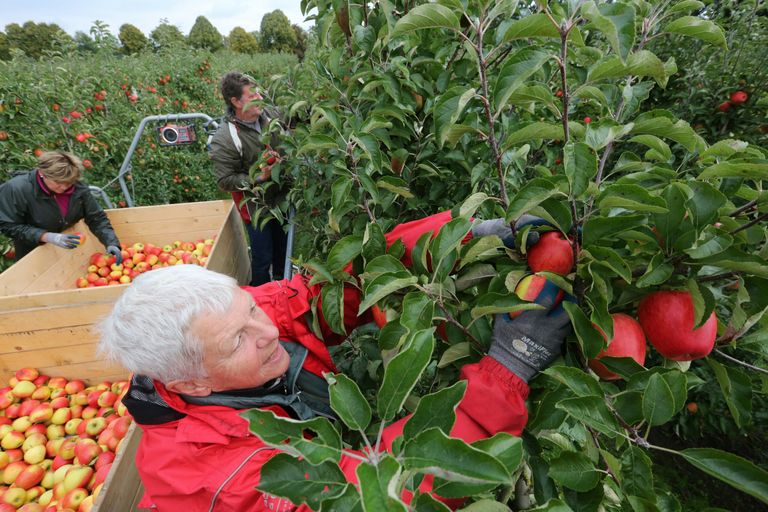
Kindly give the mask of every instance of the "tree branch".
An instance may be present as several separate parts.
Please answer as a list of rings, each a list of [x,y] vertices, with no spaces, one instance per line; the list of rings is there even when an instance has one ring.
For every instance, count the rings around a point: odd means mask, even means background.
[[[718,355],[734,363],[741,365],[754,371],[768,375],[768,370],[755,366],[750,364],[728,355],[718,349],[714,349],[714,352]]]

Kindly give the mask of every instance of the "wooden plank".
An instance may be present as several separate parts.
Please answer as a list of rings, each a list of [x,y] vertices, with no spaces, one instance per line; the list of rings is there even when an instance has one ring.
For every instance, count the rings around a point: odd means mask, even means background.
[[[247,246],[245,230],[238,212],[233,203],[225,221],[217,235],[216,243],[207,263],[206,267],[212,270],[232,276],[242,285],[249,284],[251,277],[251,266]]]
[[[82,379],[87,382],[92,383],[97,383],[106,380],[113,382],[120,380],[127,380],[130,375],[128,371],[117,365],[107,364],[103,360],[82,362],[59,366],[42,366],[36,365],[34,360],[28,360],[23,367],[36,367],[42,374],[50,376],[60,376],[70,379]],[[0,378],[7,380],[21,367],[13,368],[0,368]]]
[[[124,223],[137,223],[148,222],[162,218],[173,218],[182,219],[207,216],[222,217],[226,215],[232,200],[215,200],[200,202],[171,204],[107,210],[107,215],[117,231],[117,225]]]
[[[108,303],[85,304],[68,307],[64,306],[50,309],[33,309],[0,313],[0,334],[21,332],[44,329],[51,329],[92,324],[104,317],[110,312],[113,306],[113,302]]]
[[[94,505],[92,512],[133,512],[135,508],[135,499],[142,484],[134,461],[136,453],[141,438],[142,430],[133,422],[114,460],[112,468]]]
[[[89,341],[96,342],[97,334],[92,324],[55,329],[44,329],[14,333],[4,333],[3,342],[0,348],[0,355],[35,350],[58,350],[69,346],[81,344]]]
[[[83,343],[59,348],[55,350],[44,349],[9,352],[0,355],[0,368],[4,371],[13,371],[30,365],[33,360],[36,367],[49,367],[77,365],[84,363],[89,363],[95,366],[107,366],[96,353],[97,347],[95,340],[90,340]]]
[[[50,308],[60,306],[70,306],[78,304],[93,304],[103,302],[114,302],[124,289],[123,287],[97,287],[91,288],[74,289],[65,291],[50,291],[8,296],[0,297],[0,312],[4,312],[38,308]]]

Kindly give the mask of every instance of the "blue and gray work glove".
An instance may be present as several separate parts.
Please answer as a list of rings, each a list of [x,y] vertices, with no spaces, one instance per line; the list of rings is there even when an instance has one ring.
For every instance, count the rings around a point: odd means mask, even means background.
[[[526,382],[549,365],[559,356],[566,337],[572,330],[570,319],[561,304],[553,308],[559,289],[552,282],[547,282],[535,301],[545,308],[525,311],[513,320],[508,313],[496,314],[493,335],[489,355]]]
[[[111,255],[115,256],[115,263],[119,265],[120,264],[122,263],[122,253],[120,248],[116,246],[112,245],[106,247],[106,252]]]
[[[511,249],[515,247],[515,236],[509,224],[503,219],[478,220],[473,221],[471,229],[472,237],[478,237],[494,235],[499,236],[506,247]],[[538,226],[548,223],[542,218],[526,214],[515,221],[515,230],[518,231],[527,225]],[[539,241],[539,233],[535,231],[528,232],[525,246],[530,247]]]
[[[69,234],[46,232],[41,238],[43,242],[50,243],[63,248],[70,249],[76,248],[80,244],[80,239],[78,235]]]

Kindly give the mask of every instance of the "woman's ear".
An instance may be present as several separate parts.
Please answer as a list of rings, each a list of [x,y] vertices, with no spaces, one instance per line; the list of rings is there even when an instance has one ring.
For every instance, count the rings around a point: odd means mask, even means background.
[[[174,380],[165,384],[166,389],[174,393],[192,396],[202,397],[210,395],[212,391],[211,387],[201,380],[191,379],[193,380]]]

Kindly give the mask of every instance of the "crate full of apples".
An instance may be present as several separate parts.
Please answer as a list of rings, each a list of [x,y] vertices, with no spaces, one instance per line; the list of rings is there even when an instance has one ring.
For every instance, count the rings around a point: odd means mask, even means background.
[[[2,478],[0,485],[0,511],[45,512],[59,511],[86,512],[91,510],[132,422],[131,418],[121,400],[128,387],[128,381],[104,382],[88,386],[83,380],[43,376],[35,368],[24,368],[17,371],[4,388],[0,389],[0,471]]]
[[[128,284],[140,274],[158,268],[182,264],[193,264],[205,266],[216,242],[214,238],[191,241],[177,241],[161,246],[148,243],[137,242],[130,246],[122,246],[122,263],[117,265],[115,256],[99,252],[91,254],[88,263],[85,276],[78,277],[75,284],[78,288],[82,288]]]

